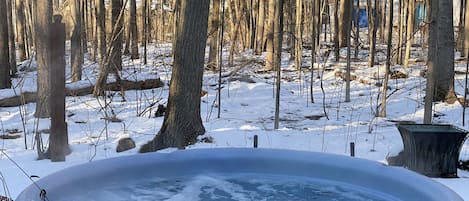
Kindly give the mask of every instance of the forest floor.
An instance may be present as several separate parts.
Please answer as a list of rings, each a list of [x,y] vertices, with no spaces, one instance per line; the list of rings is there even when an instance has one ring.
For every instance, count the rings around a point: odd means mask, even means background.
[[[357,59],[352,62],[352,75],[357,78],[351,82],[351,102],[345,102],[345,82],[340,76],[345,69],[345,58],[335,63],[333,53],[322,52],[311,76],[311,53],[305,50],[302,71],[297,70],[287,53],[283,53],[280,110],[280,129],[274,129],[275,93],[275,72],[263,71],[263,56],[252,56],[252,52],[244,52],[236,56],[233,67],[223,66],[222,78],[221,103],[217,103],[218,73],[206,70],[202,89],[208,92],[202,98],[201,115],[207,132],[201,138],[213,138],[212,142],[202,141],[188,147],[188,149],[230,147],[252,147],[254,135],[259,135],[259,148],[291,149],[349,155],[349,144],[354,141],[356,157],[386,163],[386,157],[397,154],[404,147],[394,121],[408,121],[423,123],[423,99],[425,95],[425,79],[420,74],[425,67],[423,51],[416,46],[411,67],[392,66],[392,70],[401,74],[390,80],[389,86],[386,118],[375,118],[376,109],[380,103],[384,65],[377,65],[372,68],[366,66],[367,50],[361,50]],[[30,176],[43,177],[64,168],[93,161],[120,156],[137,154],[139,147],[153,138],[160,128],[163,118],[154,116],[158,104],[166,105],[171,68],[170,45],[156,45],[149,50],[149,63],[144,66],[140,60],[131,60],[125,57],[122,78],[133,81],[160,78],[166,85],[160,88],[125,91],[125,102],[119,92],[109,92],[105,98],[95,98],[90,95],[67,97],[66,107],[69,141],[72,153],[68,155],[65,162],[53,163],[48,160],[37,160],[35,133],[49,129],[50,123],[48,119],[34,118],[35,102],[20,106],[0,108],[0,134],[5,135],[20,135],[15,139],[0,139],[0,194],[14,198],[26,187],[31,184]],[[14,89],[0,90],[0,99],[10,97],[23,92],[36,90],[36,63],[25,62],[21,66],[18,78],[13,79]],[[457,102],[453,104],[443,103],[434,103],[434,123],[449,123],[469,130],[469,125],[462,122],[463,107]],[[434,179],[453,190],[466,200],[469,200],[469,171],[458,170],[459,179]],[[83,81],[66,84],[70,88],[92,85],[97,77],[97,63],[85,60]],[[136,142],[137,148],[124,152],[116,153],[116,145],[119,139],[130,136]],[[457,74],[455,78],[456,91],[462,96],[464,89],[465,74]],[[461,152],[460,159],[469,159],[469,143],[465,142]],[[384,64],[384,51],[378,51],[378,64]],[[456,71],[465,72],[465,63],[456,63]],[[43,144],[48,145],[48,134],[42,134]],[[314,103],[311,102],[310,87],[312,81]],[[67,66],[67,78],[71,78],[69,66]],[[168,149],[161,152],[169,152],[175,149]],[[345,48],[340,55],[345,56]],[[220,118],[216,117],[220,108]]]

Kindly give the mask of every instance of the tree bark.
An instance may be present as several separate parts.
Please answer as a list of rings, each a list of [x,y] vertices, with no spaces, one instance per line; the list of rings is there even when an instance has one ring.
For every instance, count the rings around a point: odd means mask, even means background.
[[[212,9],[210,17],[209,30],[210,28],[209,35],[209,48],[208,67],[212,70],[216,70],[216,69],[217,63],[216,65],[219,44],[218,43],[219,39],[218,28],[219,30],[220,18],[220,0],[212,0]]]
[[[375,61],[375,60],[376,38],[379,18],[378,19],[377,13],[378,11],[376,10],[378,3],[377,5],[377,0],[374,1],[374,5],[372,7],[371,2],[371,0],[367,0],[368,11],[369,31],[369,49],[368,66],[373,68]]]
[[[425,100],[424,123],[431,123],[432,111],[432,101],[443,101],[451,99],[455,99],[454,84],[454,37],[453,16],[453,8],[451,0],[432,0],[430,10],[431,8],[431,19],[429,35],[428,71],[427,72],[427,84]]]
[[[274,65],[274,27],[275,17],[274,19],[275,13],[275,5],[276,7],[275,1],[277,0],[269,0],[268,11],[268,17],[266,29],[266,40],[267,38],[266,51],[267,51],[265,63],[265,70],[272,70]]]
[[[388,0],[389,6],[389,14],[387,15],[388,19],[388,24],[389,24],[388,28],[387,39],[387,49],[385,69],[385,75],[383,83],[383,93],[382,97],[381,108],[379,116],[382,117],[386,117],[387,115],[387,92],[389,76],[391,64],[391,60],[392,38],[392,34],[393,26],[391,26],[393,21],[393,9],[394,5],[393,0]]]
[[[296,40],[294,40],[295,44],[295,60],[297,69],[301,71],[302,61],[302,52],[303,50],[302,35],[303,29],[302,31],[302,26],[303,18],[302,20],[303,11],[302,6],[303,8],[303,4],[302,0],[296,0],[296,21],[295,25],[296,25],[295,29],[296,33]]]
[[[95,0],[96,10],[96,26],[97,24],[96,31],[97,32],[98,58],[99,72],[95,87],[94,86],[93,96],[100,96],[104,94],[104,84],[106,83],[108,72],[108,66],[106,66],[107,61],[106,44],[106,31],[105,20],[106,22],[105,13],[105,7],[104,0]]]
[[[140,149],[141,152],[155,151],[169,147],[176,147],[182,149],[187,146],[196,142],[198,136],[205,133],[200,114],[200,105],[201,101],[200,96],[201,91],[204,65],[204,59],[207,35],[209,8],[210,0],[181,0],[181,14],[176,33],[174,52],[175,53],[167,108],[162,126],[159,132],[154,139]]]
[[[260,55],[264,50],[264,35],[265,29],[264,31],[265,17],[265,1],[267,0],[259,0],[259,5],[257,22],[256,35],[256,42],[255,53],[256,55]]]
[[[469,2],[466,2],[465,9],[465,15],[464,32],[464,56],[467,57],[469,53]]]
[[[274,129],[278,129],[279,127],[280,101],[280,96],[281,74],[281,62],[283,31],[283,0],[275,0],[276,4],[275,8],[274,37],[273,44],[274,42],[274,68],[276,71],[277,76],[276,77],[276,93],[275,108]]]
[[[334,0],[334,40],[334,45],[335,57],[335,61],[338,62],[340,58],[340,54],[339,37],[339,19],[338,15],[339,9],[339,0]]]
[[[407,29],[407,34],[406,45],[404,61],[404,65],[405,67],[409,67],[409,62],[411,51],[411,46],[413,41],[414,33],[414,16],[415,4],[415,0],[409,0],[408,9]]]
[[[14,76],[17,72],[16,53],[15,33],[15,30],[13,22],[13,18],[12,11],[13,13],[12,6],[12,1],[15,1],[13,0],[6,0],[7,10],[6,8],[7,14],[8,29],[9,45],[9,57],[10,63],[9,61],[10,67],[10,72],[11,76]]]
[[[351,24],[351,9],[348,9],[352,6],[353,2],[352,0],[342,0],[341,2],[340,0],[339,20],[338,19],[339,25],[339,47],[346,47],[347,43],[347,37],[350,33],[347,31],[350,30]]]
[[[24,8],[24,0],[16,0],[16,29],[17,33],[18,49],[18,58],[20,62],[26,60],[27,56],[26,51],[25,41],[26,37],[25,38],[26,31],[25,33],[26,27],[25,15]]]
[[[110,56],[109,61],[110,68],[112,72],[117,72],[121,70],[122,70],[122,55],[123,21],[123,15],[121,15],[121,10],[123,9],[123,5],[122,0],[112,0],[112,19],[113,35],[111,38],[111,52]]]
[[[38,68],[37,90],[38,94],[38,100],[36,105],[36,109],[35,116],[41,118],[45,118],[50,117],[49,102],[50,87],[49,68],[51,63],[50,52],[50,27],[52,19],[52,0],[44,0],[40,1],[33,1],[35,5],[33,6],[35,10],[34,15],[35,13],[34,21],[35,19],[35,28],[36,42],[35,40],[37,54],[36,52]]]
[[[82,80],[82,65],[84,60],[82,42],[82,20],[81,22],[82,16],[80,10],[80,0],[70,0],[70,7],[73,25],[73,29],[71,37],[71,58],[70,62],[71,64],[72,82],[76,82]]]
[[[131,59],[137,59],[139,58],[138,45],[138,40],[137,25],[136,4],[136,0],[130,0],[130,25],[131,41]]]
[[[8,31],[8,24],[6,20],[0,20],[0,89],[10,88],[11,86],[10,73],[10,66],[9,62],[10,62],[9,56]],[[1,11],[5,11],[7,8],[6,2],[4,1],[0,1],[0,9]],[[7,13],[6,12],[0,12],[0,19],[6,19],[7,17]]]

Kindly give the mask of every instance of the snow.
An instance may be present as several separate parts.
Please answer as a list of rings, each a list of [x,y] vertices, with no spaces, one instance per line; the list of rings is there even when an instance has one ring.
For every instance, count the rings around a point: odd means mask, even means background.
[[[421,123],[423,119],[423,98],[425,94],[425,79],[419,76],[420,71],[425,69],[424,62],[415,61],[409,69],[394,65],[392,70],[398,70],[409,75],[407,79],[390,79],[387,118],[376,118],[374,114],[376,107],[381,102],[376,100],[382,89],[374,85],[382,80],[384,69],[382,64],[369,69],[366,65],[366,50],[361,50],[359,62],[352,63],[353,74],[358,76],[358,80],[351,83],[351,102],[345,103],[345,82],[334,75],[339,71],[344,71],[345,66],[342,58],[339,63],[333,62],[333,52],[328,59],[321,57],[315,66],[314,79],[314,103],[311,103],[309,94],[310,72],[307,66],[311,65],[310,53],[305,50],[301,77],[288,60],[289,54],[283,53],[282,80],[280,111],[280,129],[274,130],[274,72],[256,72],[263,67],[256,61],[238,71],[237,75],[224,78],[220,105],[216,103],[218,74],[213,72],[206,71],[202,88],[209,93],[202,98],[201,115],[207,132],[203,137],[213,137],[214,143],[196,143],[187,149],[231,147],[252,147],[254,134],[259,136],[259,147],[323,152],[344,155],[349,155],[349,143],[355,142],[355,157],[386,163],[386,157],[397,154],[403,147],[400,135],[392,120],[403,120]],[[153,114],[158,104],[167,103],[168,85],[162,88],[138,91],[132,90],[125,93],[126,101],[124,102],[118,92],[109,92],[106,98],[96,98],[89,95],[77,97],[67,97],[67,117],[69,140],[72,151],[67,157],[65,162],[53,163],[48,160],[37,161],[34,132],[49,128],[49,119],[38,120],[33,116],[36,104],[32,103],[19,107],[0,108],[0,130],[2,135],[12,129],[20,129],[21,139],[0,140],[0,194],[15,198],[31,181],[71,166],[103,159],[137,154],[138,147],[151,140],[158,131],[163,121],[163,117],[155,118]],[[130,80],[141,80],[158,77],[168,84],[171,72],[170,45],[157,45],[150,48],[148,65],[143,65],[141,61],[125,58],[122,78]],[[26,62],[21,66],[31,70],[20,71],[20,77],[13,80],[15,89],[0,90],[0,99],[27,91],[35,91],[35,64]],[[469,125],[462,126],[462,108],[460,104],[435,103],[434,109],[439,115],[433,119],[433,123],[449,123],[469,130]],[[434,179],[451,188],[466,200],[469,200],[469,173],[459,169],[459,179]],[[84,81],[66,84],[70,87],[88,86],[95,81],[97,73],[97,65],[87,60],[84,66]],[[125,152],[115,153],[117,140],[124,137],[132,137],[136,142],[137,148]],[[245,59],[263,60],[264,56],[253,56],[248,51],[235,58],[235,67],[224,67],[225,74],[243,63]],[[464,75],[457,75],[455,83],[456,90],[460,96],[464,90]],[[465,159],[469,158],[469,144],[465,143],[461,152],[460,158]],[[247,76],[257,83],[249,83],[235,80],[241,75]],[[123,122],[109,122],[104,119],[113,115]],[[465,71],[465,63],[456,63],[456,70]],[[321,90],[321,80],[315,77],[322,74],[325,97]],[[324,109],[328,116],[315,120],[306,117],[317,116],[324,116]],[[43,142],[48,145],[48,134],[42,134]],[[383,64],[384,55],[378,54],[378,60]],[[221,110],[221,118],[217,118],[218,106]],[[67,66],[67,79],[70,79],[70,70]],[[167,149],[160,152],[171,152],[175,149]],[[370,84],[359,83],[360,79]],[[8,192],[4,191],[4,186],[8,186]],[[25,142],[29,148],[25,150]],[[415,55],[422,57],[420,53]]]

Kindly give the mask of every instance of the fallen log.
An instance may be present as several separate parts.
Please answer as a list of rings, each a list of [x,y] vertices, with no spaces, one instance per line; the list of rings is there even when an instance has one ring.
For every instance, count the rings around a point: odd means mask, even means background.
[[[105,90],[111,91],[142,90],[163,87],[164,83],[159,79],[148,79],[150,80],[139,81],[135,81],[123,80],[122,79],[120,83],[116,82],[108,83],[105,86]],[[24,104],[36,102],[37,94],[36,92],[25,92],[21,94],[16,96],[0,99],[0,107],[10,107],[22,105]],[[85,86],[80,88],[66,88],[66,96],[82,96],[92,94],[94,86]]]

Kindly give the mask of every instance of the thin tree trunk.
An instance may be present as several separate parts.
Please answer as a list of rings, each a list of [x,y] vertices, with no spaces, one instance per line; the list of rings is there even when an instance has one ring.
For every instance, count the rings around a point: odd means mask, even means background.
[[[340,54],[339,37],[339,19],[338,15],[339,9],[339,0],[335,0],[334,3],[334,45],[335,57],[335,61],[338,62],[340,58]]]
[[[82,35],[82,26],[80,9],[80,4],[79,0],[70,0],[71,4],[70,5],[71,15],[73,19],[73,30],[71,38],[71,62],[72,82],[80,81],[82,78],[82,67],[84,56],[83,58]]]
[[[397,64],[401,65],[402,63],[402,48],[404,31],[403,26],[404,21],[405,17],[404,6],[404,1],[406,0],[399,0],[399,9],[398,14],[399,12],[398,21],[398,33],[397,48],[396,63]]]
[[[112,19],[113,33],[115,29],[115,35],[113,35],[111,42],[111,49],[112,49],[109,60],[110,68],[113,72],[116,72],[122,70],[122,55],[123,21],[123,16],[121,15],[121,11],[123,8],[122,0],[112,0]]]
[[[275,8],[276,4],[275,1],[277,0],[269,0],[268,11],[268,18],[266,30],[267,32],[267,45],[266,49],[267,51],[265,65],[265,70],[271,70],[273,69],[274,61],[274,27],[275,17],[274,19],[275,13]]]
[[[295,22],[296,28],[295,26],[296,36],[294,41],[295,43],[295,61],[297,69],[301,72],[302,60],[302,52],[303,50],[302,45],[303,47],[302,38],[302,31],[303,33],[302,27],[303,18],[302,20],[303,10],[302,8],[303,6],[302,0],[296,0],[296,9],[297,7],[296,14],[296,24]]]
[[[212,70],[216,70],[217,62],[218,49],[219,45],[218,46],[219,36],[218,32],[220,21],[220,0],[212,0],[212,8],[211,14],[209,18],[210,19],[209,26],[209,48],[208,67]]]
[[[287,38],[286,42],[287,46],[290,50],[290,56],[289,60],[291,61],[295,60],[295,64],[296,63],[296,59],[295,59],[297,51],[296,48],[298,38],[296,30],[298,21],[297,20],[297,14],[299,9],[302,9],[297,7],[298,0],[285,0],[286,13],[285,15],[287,16],[286,20]]]
[[[468,57],[467,56],[469,53],[469,2],[466,2],[465,9],[465,14],[464,31],[464,56]]]
[[[351,35],[350,37],[351,31],[351,25],[350,27],[351,21],[348,21],[349,24],[348,29],[346,33],[347,38],[346,42],[347,48],[347,52],[346,77],[345,75],[346,81],[346,87],[345,102],[350,102],[350,90],[351,64],[351,57],[350,59],[351,53]],[[350,10],[347,12],[351,12],[352,8],[353,10],[353,5],[354,4],[350,3],[348,8],[344,8]]]
[[[259,0],[259,9],[257,22],[256,35],[256,44],[255,53],[256,55],[260,55],[263,52],[264,48],[264,35],[265,29],[264,31],[265,15],[265,1],[267,0]]]
[[[406,47],[405,52],[404,65],[405,67],[409,67],[409,62],[411,51],[411,46],[413,41],[414,31],[414,12],[413,12],[415,8],[415,0],[409,0],[408,10],[407,27],[407,32]]]
[[[154,151],[170,147],[176,147],[182,149],[186,146],[195,143],[198,136],[205,133],[200,114],[200,104],[201,102],[200,95],[202,84],[204,59],[207,35],[209,8],[210,0],[181,0],[181,18],[177,28],[174,49],[175,57],[171,79],[167,108],[161,129],[154,139],[147,144],[141,147],[140,152],[145,152]]]
[[[142,43],[144,50],[144,63],[146,66],[147,62],[147,42],[148,32],[147,30],[149,29],[148,25],[147,14],[148,16],[147,10],[148,12],[147,6],[148,8],[148,0],[143,0],[142,5],[142,26],[143,28]],[[177,22],[176,18],[174,21],[176,27]],[[175,11],[178,12],[178,10]],[[175,0],[177,1],[179,0]],[[174,36],[174,33],[173,34]]]
[[[95,0],[96,12],[96,25],[98,52],[98,56],[99,72],[98,76],[93,92],[93,96],[99,96],[104,95],[104,84],[106,83],[108,72],[108,67],[105,65],[107,60],[106,45],[106,26],[105,24],[106,20],[105,13],[106,15],[105,8],[105,0]]]
[[[7,14],[8,31],[9,43],[9,57],[10,63],[9,61],[10,67],[10,71],[9,73],[13,76],[17,73],[16,54],[15,34],[15,30],[13,22],[13,18],[12,11],[13,13],[12,6],[12,1],[15,1],[13,0],[6,0],[7,4],[7,10],[6,8]]]
[[[277,72],[276,81],[276,97],[275,116],[274,129],[278,129],[279,127],[280,100],[280,94],[281,72],[281,58],[282,50],[283,28],[283,0],[274,0],[277,4],[275,8],[275,12],[274,19],[275,17],[274,28],[274,40],[273,42],[275,47],[274,48],[274,67]]]
[[[136,9],[136,0],[130,0],[130,27],[129,27],[131,35],[131,59],[137,59],[139,58],[138,45],[138,40],[137,25],[136,18],[137,20]]]
[[[93,35],[91,54],[91,61],[95,62],[97,61],[98,49],[98,43],[97,28],[96,11],[96,7],[95,0],[90,0],[90,4],[93,9],[90,11],[92,27],[92,37]]]
[[[374,1],[374,5],[372,6],[371,0],[367,0],[368,20],[370,22],[369,27],[369,52],[368,65],[369,67],[373,67],[375,62],[375,56],[376,40],[376,36],[378,25],[378,18],[376,8],[377,4],[377,0]]]
[[[385,69],[385,75],[383,83],[383,92],[381,106],[381,110],[379,116],[382,117],[386,117],[387,113],[387,92],[389,76],[390,72],[391,63],[392,35],[393,31],[392,33],[393,26],[391,26],[393,21],[393,1],[395,0],[389,0],[389,8],[388,21],[389,27],[388,25],[387,42],[387,49]]]
[[[25,14],[24,9],[25,11],[24,4],[24,0],[16,0],[16,29],[17,33],[18,49],[18,58],[20,62],[26,60],[27,56],[26,49],[26,36],[25,38],[26,31],[25,33],[26,27]]]
[[[10,64],[8,42],[8,24],[6,20],[0,20],[0,89],[4,89],[9,88],[11,87],[10,72]],[[7,8],[6,2],[4,1],[0,1],[0,9],[1,11],[5,11]],[[5,19],[7,18],[7,14],[6,12],[0,12],[0,19]]]

